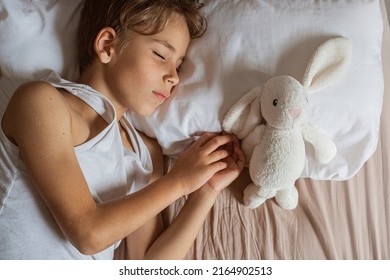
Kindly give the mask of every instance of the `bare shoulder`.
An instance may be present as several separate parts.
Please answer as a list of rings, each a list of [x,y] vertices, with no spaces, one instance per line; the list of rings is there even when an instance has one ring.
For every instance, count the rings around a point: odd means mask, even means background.
[[[15,92],[12,96],[3,117],[2,126],[5,133],[11,138],[15,137],[22,131],[29,127],[37,127],[56,122],[58,125],[58,120],[70,119],[69,109],[65,99],[59,91],[49,83],[41,81],[35,81],[22,84]]]
[[[48,97],[54,98],[57,96],[61,96],[60,92],[53,86],[49,83],[44,81],[32,81],[24,83],[17,88],[15,92],[12,96],[10,103],[15,102],[23,103],[28,101],[29,102],[34,102],[34,103],[42,101],[43,98]]]

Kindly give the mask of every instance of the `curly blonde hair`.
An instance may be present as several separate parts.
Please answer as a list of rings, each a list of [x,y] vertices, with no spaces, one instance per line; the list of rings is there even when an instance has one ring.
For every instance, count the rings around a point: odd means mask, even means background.
[[[105,27],[112,27],[116,32],[119,45],[121,49],[127,44],[129,36],[135,32],[144,35],[152,35],[162,31],[173,14],[179,14],[185,18],[189,31],[191,39],[201,37],[207,28],[207,23],[205,17],[200,11],[202,4],[195,0],[97,0],[85,0],[84,6],[81,14],[78,37],[79,57],[80,72],[84,70],[86,66],[92,63],[94,55],[93,47],[93,43],[100,30]]]

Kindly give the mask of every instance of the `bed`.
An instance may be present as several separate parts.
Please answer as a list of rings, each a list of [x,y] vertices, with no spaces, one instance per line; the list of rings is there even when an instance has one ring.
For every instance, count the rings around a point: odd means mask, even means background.
[[[299,194],[298,208],[292,210],[281,209],[272,198],[256,209],[246,208],[242,202],[242,191],[250,181],[246,168],[237,180],[220,194],[186,258],[194,260],[321,259],[390,259],[390,113],[388,109],[390,105],[390,34],[385,2],[381,0],[331,1],[298,0],[294,1],[248,0],[242,1],[204,0],[204,11],[209,21],[208,30],[203,37],[192,42],[181,72],[181,83],[175,90],[171,99],[149,118],[131,115],[137,128],[149,135],[158,139],[166,157],[168,166],[174,164],[175,158],[204,131],[220,132],[223,116],[239,98],[253,87],[261,85],[272,76],[286,74],[300,80],[310,56],[321,43],[332,37],[343,36],[351,40],[353,48],[352,60],[346,74],[333,85],[310,98],[311,107],[310,124],[320,129],[335,141],[338,150],[336,157],[328,164],[317,164],[308,145],[304,172],[296,183]],[[51,70],[59,72],[69,80],[78,76],[74,34],[83,0],[51,0],[29,1],[0,0],[0,29],[0,108],[4,105],[18,84],[29,79],[38,79]],[[163,217],[166,225],[172,222],[187,198],[183,197],[164,210]]]

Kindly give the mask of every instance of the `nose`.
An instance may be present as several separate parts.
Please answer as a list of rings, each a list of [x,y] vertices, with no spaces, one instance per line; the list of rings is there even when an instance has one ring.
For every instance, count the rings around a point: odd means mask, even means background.
[[[169,84],[171,87],[176,86],[179,82],[179,75],[178,75],[176,67],[174,67],[165,75],[164,76],[164,82]]]
[[[293,119],[296,119],[299,115],[301,113],[301,109],[299,108],[292,108],[294,109],[289,109],[289,113]]]

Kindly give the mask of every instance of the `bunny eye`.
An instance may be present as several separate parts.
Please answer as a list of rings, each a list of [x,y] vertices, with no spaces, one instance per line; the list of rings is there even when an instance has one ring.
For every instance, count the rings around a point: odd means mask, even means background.
[[[278,99],[274,99],[273,102],[273,106],[275,106],[276,107],[278,103]]]

